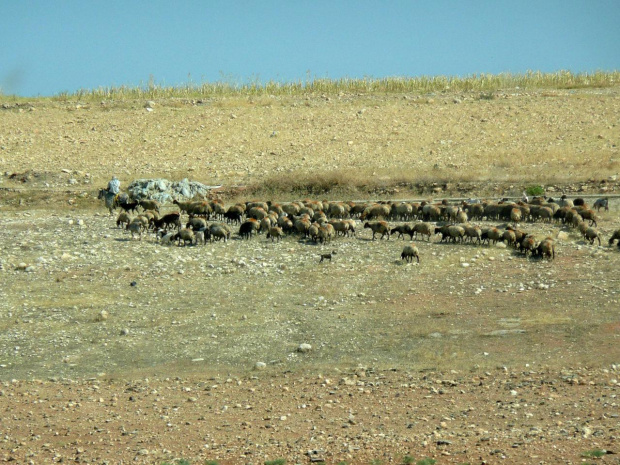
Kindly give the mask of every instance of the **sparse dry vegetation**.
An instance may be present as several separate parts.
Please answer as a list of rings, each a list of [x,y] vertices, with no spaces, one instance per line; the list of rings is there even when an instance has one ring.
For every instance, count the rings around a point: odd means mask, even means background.
[[[618,198],[620,97],[617,73],[530,75],[479,76],[462,79],[317,81],[304,85],[169,89],[151,83],[144,89],[106,89],[44,99],[0,99],[0,408],[12,412],[4,419],[0,460],[41,463],[56,460],[166,462],[264,463],[283,457],[287,463],[307,462],[310,449],[328,462],[367,463],[377,458],[427,457],[440,463],[493,462],[500,456],[521,464],[533,457],[548,463],[579,461],[586,450],[612,449],[617,440],[617,417],[612,416],[619,388],[618,247],[605,245],[620,223]],[[359,222],[356,236],[338,237],[325,246],[290,235],[275,243],[263,235],[197,246],[162,246],[150,234],[132,242],[95,195],[114,173],[126,186],[136,178],[191,179],[222,186],[225,205],[256,198],[262,200],[477,197],[530,194],[610,195],[610,210],[598,213],[603,247],[584,241],[576,229],[554,223],[523,223],[519,226],[539,238],[556,237],[556,260],[539,260],[502,247],[417,240],[421,264],[402,262],[403,240],[374,240]],[[337,251],[331,261],[319,264],[320,253]],[[311,351],[298,352],[301,342],[311,344]]]

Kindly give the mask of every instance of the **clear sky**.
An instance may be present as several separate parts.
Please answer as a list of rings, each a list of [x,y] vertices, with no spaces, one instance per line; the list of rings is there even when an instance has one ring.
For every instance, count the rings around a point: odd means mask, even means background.
[[[155,83],[168,86],[200,82],[304,81],[309,78],[378,78],[394,76],[406,77],[443,75],[460,76],[483,73],[569,70],[575,72],[620,70],[620,0],[323,0],[0,0],[0,88],[3,93],[26,96],[49,95],[99,87],[145,85],[152,76]]]

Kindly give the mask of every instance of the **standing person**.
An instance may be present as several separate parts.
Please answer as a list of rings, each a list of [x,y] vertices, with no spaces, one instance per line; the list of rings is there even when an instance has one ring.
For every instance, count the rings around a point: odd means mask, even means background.
[[[114,177],[109,181],[108,186],[108,192],[113,194],[115,195],[119,194],[120,190],[120,182],[116,176],[112,176]]]

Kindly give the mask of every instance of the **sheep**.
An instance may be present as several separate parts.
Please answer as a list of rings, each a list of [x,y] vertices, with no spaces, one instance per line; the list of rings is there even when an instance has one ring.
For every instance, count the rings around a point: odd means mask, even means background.
[[[458,241],[462,242],[465,234],[465,230],[463,227],[454,225],[450,225],[449,227],[448,225],[448,233],[450,237],[451,240],[456,243],[458,239]]]
[[[546,256],[550,259],[555,259],[555,246],[554,242],[552,238],[549,237],[541,241],[536,250],[536,254],[543,258]]]
[[[329,206],[327,213],[328,214],[330,218],[344,218],[347,214],[346,208],[344,204],[340,203],[331,203]]]
[[[503,238],[503,234],[499,229],[495,228],[489,228],[482,231],[481,238],[482,241],[487,240],[489,244],[490,244],[492,240],[494,245],[496,243]]]
[[[390,214],[392,219],[397,220],[409,220],[412,216],[413,208],[410,204],[403,202],[399,202],[401,203],[396,203],[392,204]]]
[[[451,221],[456,221],[456,217],[458,213],[460,210],[460,208],[456,206],[447,206],[443,208],[443,216],[446,220]]]
[[[335,234],[335,230],[331,224],[327,223],[327,224],[320,226],[318,232],[318,237],[321,243],[323,243],[330,242],[332,238],[333,238]]]
[[[588,225],[583,221],[581,221],[578,225],[577,227],[579,231],[584,238],[585,240],[585,235],[588,228]]]
[[[269,232],[269,229],[276,223],[272,223],[271,219],[269,216],[265,216],[267,217],[262,218],[259,223],[259,228],[258,232],[259,234],[265,231]]]
[[[333,251],[329,253],[320,254],[320,259],[319,263],[321,263],[325,260],[329,260],[331,264],[331,262],[333,255],[335,255],[338,253],[335,251]]]
[[[278,243],[284,235],[282,228],[281,228],[277,226],[274,226],[270,228],[266,236],[267,239],[271,238],[272,242],[277,239]]]
[[[269,208],[269,206],[266,202],[256,201],[248,201],[250,202],[246,202],[245,206],[246,208],[246,212],[247,212],[253,208],[258,207],[262,209],[266,212]]]
[[[513,231],[515,235],[515,247],[519,247],[518,246],[524,237],[528,234],[518,229],[516,229],[510,226],[507,226],[506,229],[507,230]]]
[[[420,262],[418,248],[414,245],[416,244],[411,243],[410,245],[405,245],[401,254],[401,260],[404,260],[408,262],[412,262],[414,257],[416,258],[418,263]]]
[[[253,232],[258,233],[260,226],[257,220],[253,219],[249,219],[243,223],[241,225],[238,233],[241,238],[250,239]]]
[[[275,204],[269,204],[268,210],[268,214],[270,212],[274,212],[278,216],[282,215],[284,212],[281,205],[277,203],[273,203]]]
[[[178,206],[181,212],[185,212],[185,213],[189,214],[190,212],[191,207],[194,202],[193,200],[180,202],[176,199],[174,199],[172,203]]]
[[[153,219],[150,223],[151,226],[156,229],[161,229],[159,228],[167,229],[173,226],[179,230],[181,229],[180,216],[180,212],[171,212],[158,219]]]
[[[201,216],[207,218],[205,219],[210,219],[210,215],[212,214],[213,210],[210,203],[205,201],[195,201],[190,204],[187,213],[191,216]]]
[[[558,201],[558,205],[561,207],[569,207],[569,208],[574,206],[574,204],[572,200],[569,199],[568,200],[566,195],[562,195],[560,200]]]
[[[297,216],[299,213],[299,209],[300,209],[299,205],[298,205],[294,203],[289,203],[282,205],[282,209],[287,215],[292,216]]]
[[[427,204],[422,207],[422,212],[424,221],[428,221],[431,220],[436,221],[440,218],[441,212],[441,211],[438,206]]]
[[[319,227],[320,225],[316,223],[312,223],[308,229],[307,235],[310,239],[316,243],[319,239]]]
[[[131,222],[131,218],[128,214],[127,212],[123,211],[118,216],[116,223],[117,227],[122,227],[119,225],[123,224],[125,225],[130,223]]]
[[[464,224],[462,223],[467,223],[468,219],[468,216],[466,212],[460,209],[459,209],[456,215],[455,220],[458,223]]]
[[[200,241],[203,245],[206,244],[206,237],[205,233],[207,230],[206,228],[200,230],[194,231],[196,246]]]
[[[574,199],[573,203],[575,207],[579,206],[586,207],[587,205],[584,199],[582,198],[577,198],[575,199]]]
[[[166,230],[161,229],[157,231],[156,236],[159,240],[162,245],[170,245],[172,244],[175,233],[171,232],[167,232]]]
[[[119,200],[117,203],[124,211],[128,213],[130,211],[134,212],[135,213],[138,206],[139,206],[139,202],[137,201],[130,202],[130,201]]]
[[[289,231],[290,233],[293,228],[293,224],[291,220],[287,215],[288,214],[284,213],[277,219],[277,225],[281,227],[284,231],[288,233]]]
[[[412,226],[408,224],[402,224],[404,225],[399,225],[390,230],[390,234],[393,235],[397,233],[398,233],[398,237],[396,238],[403,238],[404,241],[405,235],[409,235],[412,240],[413,238],[413,234],[414,234]]]
[[[510,219],[516,226],[522,219],[522,213],[521,209],[517,208],[512,208],[510,212]]]
[[[420,254],[418,249],[413,242],[410,244],[406,245],[403,249],[402,253],[400,255],[400,260],[404,260],[408,263],[413,263],[413,257],[415,257],[419,264],[420,262]]]
[[[477,240],[478,243],[481,243],[481,238],[482,232],[480,227],[476,226],[468,225],[464,225],[463,227],[465,231],[465,236],[466,240],[469,239],[469,241],[473,243],[474,240]]]
[[[195,217],[192,218],[190,218],[185,227],[189,229],[191,228],[192,230],[197,231],[202,229],[206,229],[207,225],[206,219]]]
[[[462,241],[465,234],[465,230],[463,227],[454,225],[443,225],[445,226],[435,228],[435,234],[441,234],[442,236],[440,242],[446,241],[446,242],[450,241],[456,242],[457,240]]]
[[[599,213],[601,208],[604,208],[605,211],[609,211],[609,207],[608,204],[609,202],[608,197],[603,197],[605,198],[600,198],[595,201],[592,207],[597,209],[597,213],[598,211]]]
[[[524,253],[525,256],[527,257],[528,250],[531,254],[534,254],[537,246],[535,238],[533,235],[528,235],[524,237],[523,237],[519,244],[519,250]]]
[[[588,227],[590,228],[587,228],[584,234],[584,239],[589,240],[591,245],[592,244],[593,244],[595,239],[597,239],[600,247],[601,243],[601,236],[599,232],[594,228],[592,227]]]
[[[209,204],[213,213],[215,217],[221,220],[224,219],[224,215],[227,211],[219,200],[215,199],[217,200],[212,200]]]
[[[126,225],[126,230],[130,231],[132,239],[134,239],[136,233],[139,234],[139,240],[143,239],[142,238],[142,224],[139,222],[134,222],[132,221]]]
[[[149,225],[151,225],[152,221],[156,219],[159,219],[159,215],[156,211],[152,210],[147,210],[141,215],[144,216],[148,219]]]
[[[348,223],[348,227],[347,236],[351,235],[355,237],[356,233],[356,221],[352,219],[346,219],[341,221]]]
[[[195,237],[194,233],[191,229],[183,228],[172,236],[172,241],[177,240],[179,245],[180,247],[182,242],[185,247],[188,241],[191,245],[195,242]]]
[[[294,222],[294,226],[296,231],[304,235],[304,237],[308,237],[309,233],[309,229],[311,225],[310,221],[306,218],[300,218]]]
[[[540,219],[544,222],[550,222],[553,217],[554,211],[549,207],[541,206],[536,208],[532,207],[531,210],[531,215],[532,219]]]
[[[349,212],[350,216],[355,217],[361,217],[361,216],[368,206],[368,204],[364,203],[357,203],[351,202],[350,205],[350,210]]]
[[[472,219],[477,219],[481,220],[483,218],[484,214],[484,205],[480,203],[476,203],[478,204],[474,204],[464,205],[464,209]]]
[[[221,223],[214,223],[209,226],[209,233],[204,235],[209,237],[210,241],[224,239],[225,243],[230,237],[230,231],[225,224]]]
[[[502,235],[502,239],[507,245],[511,246],[516,244],[516,236],[514,231],[510,230],[505,230]]]
[[[413,225],[412,231],[413,233],[416,237],[417,239],[417,234],[420,234],[424,236],[427,236],[427,240],[430,242],[432,236],[434,232],[434,228],[431,224],[422,222],[423,223],[417,223]]]
[[[585,220],[589,220],[590,222],[590,226],[597,226],[597,222],[598,218],[596,214],[592,209],[584,208],[579,209],[578,207],[577,211],[582,217]]]
[[[616,230],[615,230],[609,240],[609,246],[611,247],[616,239],[617,241],[618,239],[618,245],[620,248],[620,229]]]
[[[138,215],[131,220],[131,223],[135,223],[139,224],[141,229],[145,232],[147,230],[149,225],[149,221],[147,217],[143,215]]]
[[[241,220],[245,211],[238,205],[230,206],[223,216],[227,222],[241,224]]]
[[[139,206],[142,207],[143,211],[150,210],[154,210],[158,212],[159,214],[160,203],[155,200],[140,200],[139,202]]]
[[[339,220],[341,221],[330,220],[329,222],[333,227],[337,237],[340,233],[344,236],[348,235],[349,227],[350,225],[348,221]]]
[[[264,208],[257,206],[248,209],[247,211],[247,215],[245,215],[249,218],[253,218],[259,221],[266,217],[267,216],[267,212]]]
[[[572,215],[573,211],[571,207],[565,206],[559,209],[554,213],[553,218],[554,219],[562,222],[563,224],[566,223],[568,218]]]
[[[372,223],[366,222],[364,225],[364,229],[369,228],[373,231],[372,240],[375,240],[375,236],[377,233],[381,233],[381,240],[385,235],[389,241],[390,236],[390,229],[388,223],[384,221],[379,221]]]
[[[364,211],[360,217],[360,219],[365,220],[369,220],[377,218],[388,218],[390,214],[390,207],[384,204],[376,204],[369,207]]]

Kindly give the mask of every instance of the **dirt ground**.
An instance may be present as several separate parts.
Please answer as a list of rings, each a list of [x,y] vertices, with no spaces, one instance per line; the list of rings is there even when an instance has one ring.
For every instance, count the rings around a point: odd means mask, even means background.
[[[157,102],[145,109],[144,102],[4,102],[0,115],[0,461],[23,463],[261,463],[282,459],[289,463],[415,463],[428,457],[441,463],[619,463],[620,315],[618,270],[620,251],[606,241],[620,225],[618,126],[620,115],[618,89],[534,93],[502,92],[490,101],[467,95],[330,97]],[[162,247],[151,234],[133,241],[96,199],[96,190],[116,173],[126,187],[132,179],[162,176],[228,186],[265,182],[331,171],[354,183],[381,178],[370,191],[351,192],[385,198],[519,195],[528,186],[542,184],[550,195],[611,195],[610,212],[600,211],[601,246],[585,242],[574,229],[559,224],[523,223],[521,227],[539,238],[556,237],[556,260],[526,258],[508,247],[418,241],[420,265],[401,262],[402,239],[372,241],[370,231],[358,223],[358,234],[321,245],[292,236],[275,243],[263,237],[188,247]],[[337,250],[331,263],[318,264],[320,253]],[[312,195],[278,192],[282,202]],[[321,198],[342,198],[343,190],[321,193]],[[238,192],[224,203],[248,199]]]

